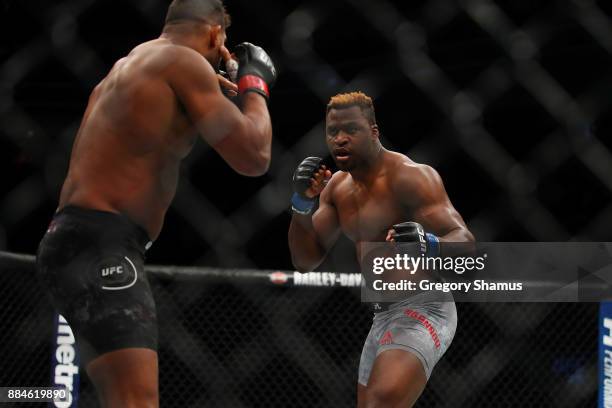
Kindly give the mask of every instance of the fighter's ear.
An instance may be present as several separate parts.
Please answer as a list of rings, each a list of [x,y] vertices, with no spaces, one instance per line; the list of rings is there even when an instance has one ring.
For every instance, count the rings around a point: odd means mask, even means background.
[[[209,34],[209,46],[210,48],[214,48],[221,47],[223,44],[222,27],[221,25],[213,25],[210,27]]]
[[[372,136],[377,139],[378,139],[380,135],[379,133],[379,129],[377,124],[372,124],[371,126]]]

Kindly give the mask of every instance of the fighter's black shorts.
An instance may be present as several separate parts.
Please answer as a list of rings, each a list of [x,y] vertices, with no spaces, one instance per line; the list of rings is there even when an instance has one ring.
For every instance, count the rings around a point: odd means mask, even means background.
[[[66,318],[76,336],[82,365],[86,365],[93,359],[102,354],[123,348],[142,347],[157,350],[157,322],[155,305],[144,268],[144,253],[150,242],[146,232],[123,215],[107,212],[66,206],[55,215],[38,248],[37,261],[38,276],[58,312]]]

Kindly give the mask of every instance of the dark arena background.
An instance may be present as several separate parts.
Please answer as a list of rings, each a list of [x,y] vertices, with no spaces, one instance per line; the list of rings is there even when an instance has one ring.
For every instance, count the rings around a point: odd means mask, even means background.
[[[610,110],[612,106],[612,3],[601,0],[549,1],[500,0],[322,1],[227,1],[234,22],[228,32],[228,48],[246,40],[267,49],[280,73],[269,104],[274,128],[273,157],[268,175],[254,179],[238,176],[201,140],[184,161],[178,193],[170,209],[161,235],[148,253],[149,264],[221,268],[208,275],[169,270],[151,275],[160,321],[160,390],[162,407],[355,407],[358,360],[372,314],[354,289],[279,286],[257,278],[263,270],[292,270],[287,241],[292,172],[304,156],[325,156],[324,115],[328,97],[343,91],[362,90],[373,97],[384,145],[438,169],[450,197],[479,241],[609,241],[612,224],[612,147]],[[2,167],[0,206],[0,250],[33,255],[57,204],[59,191],[67,169],[71,146],[90,92],[115,62],[139,43],[159,36],[168,2],[159,0],[75,1],[7,0],[0,1],[0,163]],[[417,407],[595,407],[597,398],[597,303],[460,303],[457,336],[436,369]],[[4,255],[0,264],[0,386],[45,386],[50,384],[54,313],[34,278],[32,258],[13,259]],[[358,272],[349,241],[341,241],[320,271]],[[78,404],[83,407],[97,407],[94,389],[83,373]],[[235,268],[251,270],[253,279],[245,273],[231,274]]]

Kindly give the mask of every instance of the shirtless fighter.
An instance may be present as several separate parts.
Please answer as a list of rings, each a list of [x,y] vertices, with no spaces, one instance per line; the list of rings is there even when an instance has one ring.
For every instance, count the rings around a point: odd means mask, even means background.
[[[68,173],[61,192],[58,209],[38,249],[38,273],[57,310],[66,318],[76,335],[82,363],[94,384],[103,407],[158,407],[158,373],[156,309],[143,267],[145,250],[160,232],[165,214],[176,191],[180,162],[190,151],[198,134],[238,173],[255,177],[266,172],[270,162],[272,130],[267,106],[268,88],[277,76],[272,62],[264,50],[249,43],[239,44],[234,54],[238,61],[237,86],[217,75],[216,68],[231,55],[224,45],[229,18],[220,0],[174,0],[169,7],[163,32],[159,38],[139,45],[116,63],[106,77],[93,90],[73,147]],[[222,93],[221,85],[238,94],[240,109]]]
[[[327,106],[326,121],[326,139],[328,147],[340,171],[334,174],[322,164],[322,158],[311,157],[304,160],[295,171],[293,179],[296,192],[292,199],[293,214],[289,230],[289,244],[294,265],[299,271],[309,271],[317,267],[342,232],[354,242],[359,257],[361,243],[379,241],[419,242],[421,236],[426,242],[426,253],[435,255],[440,243],[474,241],[462,218],[450,202],[438,173],[428,166],[414,162],[404,155],[389,151],[382,147],[371,98],[360,92],[334,95]],[[434,366],[447,349],[454,335],[457,321],[455,306],[452,302],[418,296],[390,305],[376,313],[362,352],[358,380],[358,407],[408,407],[413,405],[423,390]]]

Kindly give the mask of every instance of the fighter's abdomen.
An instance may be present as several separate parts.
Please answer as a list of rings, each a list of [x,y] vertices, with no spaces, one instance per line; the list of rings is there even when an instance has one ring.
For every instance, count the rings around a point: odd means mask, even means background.
[[[153,152],[147,155],[135,156],[128,154],[120,147],[110,145],[97,151],[94,147],[80,146],[73,156],[60,199],[60,207],[70,204],[83,207],[127,214],[137,224],[143,227],[149,234],[151,239],[155,239],[161,230],[164,216],[176,191],[180,159],[172,157],[161,157],[160,152]]]

